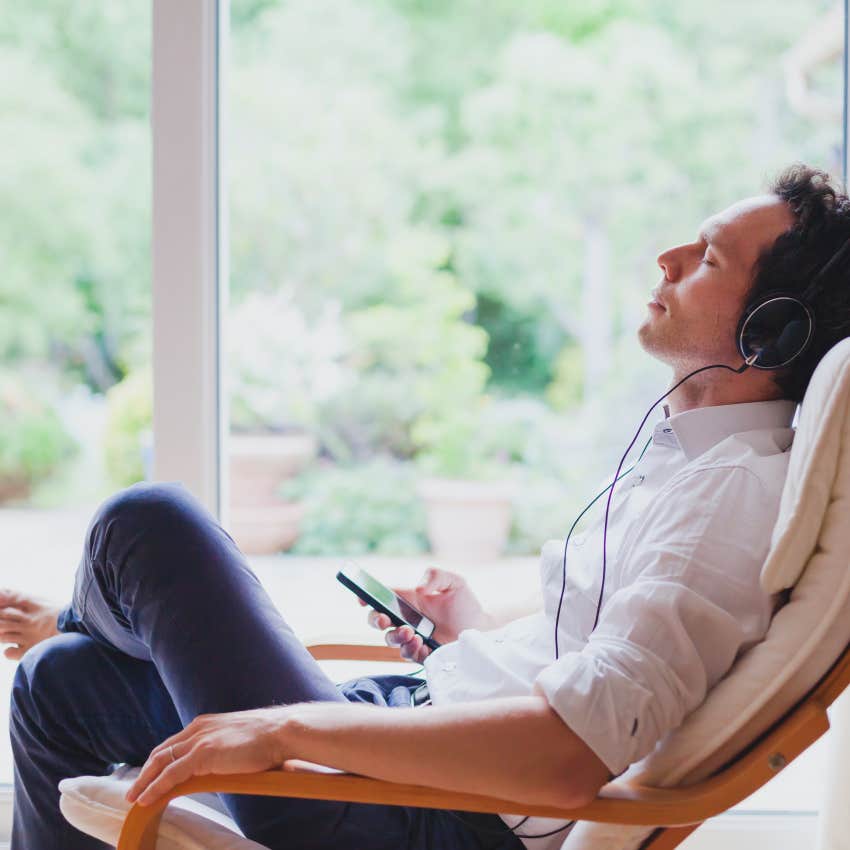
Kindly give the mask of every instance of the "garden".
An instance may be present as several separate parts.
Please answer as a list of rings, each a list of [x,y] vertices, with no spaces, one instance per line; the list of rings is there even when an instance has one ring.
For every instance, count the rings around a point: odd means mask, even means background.
[[[787,104],[783,64],[796,39],[831,3],[767,3],[601,0],[572,4],[547,0],[232,0],[224,175],[229,193],[230,286],[223,364],[230,413],[233,534],[250,549],[309,555],[438,555],[484,559],[536,552],[546,538],[561,535],[602,478],[611,471],[647,403],[661,392],[668,374],[640,352],[633,334],[659,274],[653,260],[661,248],[692,238],[702,219],[739,197],[758,193],[773,170],[800,158],[837,172],[840,152],[840,112],[815,128]],[[111,4],[54,0],[22,5],[1,0],[0,121],[9,146],[0,168],[0,331],[0,501],[8,505],[59,506],[97,498],[149,475],[152,439],[149,80],[150,22],[147,2]],[[811,84],[840,103],[840,63],[822,67]]]

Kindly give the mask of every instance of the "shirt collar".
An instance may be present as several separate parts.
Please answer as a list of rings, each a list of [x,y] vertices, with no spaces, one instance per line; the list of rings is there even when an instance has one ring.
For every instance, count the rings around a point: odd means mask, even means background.
[[[662,420],[656,425],[653,434],[653,442],[662,445],[680,447],[690,462],[729,436],[754,430],[790,428],[796,408],[796,402],[784,399],[767,401],[711,406],[692,409]]]

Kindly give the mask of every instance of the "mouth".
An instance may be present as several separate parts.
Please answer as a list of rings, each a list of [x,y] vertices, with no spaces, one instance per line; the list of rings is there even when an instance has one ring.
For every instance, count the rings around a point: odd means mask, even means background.
[[[666,307],[664,303],[659,299],[657,291],[653,290],[651,294],[651,298],[647,306],[654,307],[661,310],[666,312]]]

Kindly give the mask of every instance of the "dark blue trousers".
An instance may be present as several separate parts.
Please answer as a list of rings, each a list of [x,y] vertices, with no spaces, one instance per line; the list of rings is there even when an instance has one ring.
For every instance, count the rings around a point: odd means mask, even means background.
[[[364,700],[385,704],[404,703],[407,689],[416,683],[408,677],[380,677],[337,686],[324,674],[278,612],[231,538],[183,487],[177,484],[138,484],[116,494],[98,509],[87,531],[72,604],[60,618],[61,634],[32,648],[20,662],[13,686],[10,724],[15,766],[14,850],[101,850],[105,845],[67,825],[58,808],[58,782],[67,776],[106,774],[115,763],[142,764],[153,747],[199,715],[316,700]],[[231,795],[223,801],[246,836],[275,850],[357,850],[521,848],[521,843],[495,818],[477,822],[477,828],[452,813],[401,807]]]

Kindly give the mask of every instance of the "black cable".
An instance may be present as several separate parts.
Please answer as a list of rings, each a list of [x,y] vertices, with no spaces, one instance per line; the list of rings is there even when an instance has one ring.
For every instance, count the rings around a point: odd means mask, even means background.
[[[634,436],[619,462],[613,481],[597,494],[580,513],[570,528],[565,541],[562,570],[562,587],[555,620],[555,659],[559,658],[558,630],[566,583],[566,560],[568,543],[572,533],[578,523],[590,508],[607,492],[607,497],[603,529],[603,565],[602,578],[593,627],[594,630],[598,623],[604,591],[607,569],[607,529],[612,496],[615,485],[635,468],[645,454],[652,441],[650,436],[635,463],[627,470],[621,473],[623,463],[637,440],[649,416],[656,406],[686,381],[698,374],[711,369],[720,368],[740,374],[750,367],[757,358],[757,354],[747,358],[742,367],[736,368],[723,364],[714,364],[702,367],[690,373],[675,384],[651,405],[644,416]],[[526,816],[513,827],[509,827],[505,823],[505,829],[491,829],[470,823],[458,812],[450,810],[443,810],[469,828],[481,834],[504,835],[511,833],[522,839],[531,839],[546,838],[564,831],[574,825],[575,821],[569,821],[562,826],[549,832],[533,835],[519,833],[515,831],[528,821],[530,816]]]
[[[517,833],[515,831],[528,821],[530,816],[523,817],[521,821],[511,828],[506,823],[504,829],[490,828],[470,823],[458,812],[450,810],[444,810],[451,816],[458,820],[469,828],[481,834],[493,835],[498,836],[513,833],[519,838],[535,839],[549,837],[563,831],[568,828],[574,825],[576,821],[570,821],[558,828],[545,833],[532,835]]]
[[[603,561],[602,578],[593,627],[591,631],[598,625],[607,572],[607,528],[612,495],[621,467],[636,441],[650,414],[656,406],[686,381],[698,374],[711,369],[721,368],[740,375],[754,363],[759,355],[753,355],[745,360],[742,366],[737,368],[722,364],[713,364],[699,368],[685,376],[653,403],[644,416],[633,438],[620,461],[615,476],[608,493],[603,530]]]
[[[563,600],[565,592],[566,574],[566,562],[567,548],[571,535],[578,523],[587,512],[616,482],[616,480],[604,488],[592,499],[575,519],[567,534],[564,546],[562,569],[562,588],[555,620],[555,659],[559,659],[559,651],[558,630]],[[641,460],[648,448],[651,442],[651,437],[645,445],[640,455],[634,464],[620,476],[622,478],[629,474]]]

